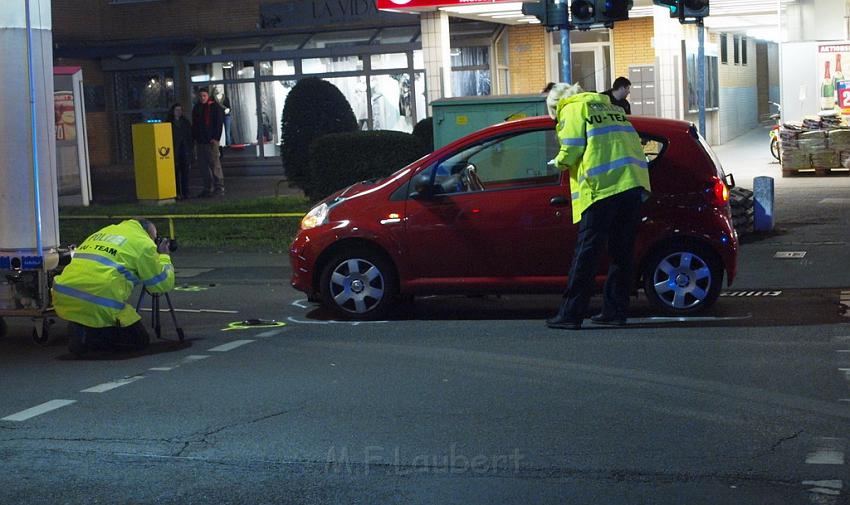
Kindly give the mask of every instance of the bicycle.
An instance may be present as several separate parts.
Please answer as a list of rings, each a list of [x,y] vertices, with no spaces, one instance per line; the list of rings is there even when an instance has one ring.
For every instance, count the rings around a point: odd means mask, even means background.
[[[777,113],[769,116],[771,120],[775,122],[769,133],[771,140],[770,147],[770,151],[773,157],[779,162],[780,158],[779,130],[781,126],[781,105],[774,102],[768,102],[769,104],[777,107]]]

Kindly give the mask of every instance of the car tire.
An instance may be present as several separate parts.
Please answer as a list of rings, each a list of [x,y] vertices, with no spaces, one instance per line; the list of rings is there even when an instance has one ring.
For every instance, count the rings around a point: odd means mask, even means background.
[[[375,320],[384,317],[395,300],[397,293],[397,279],[394,266],[384,255],[369,249],[360,248],[339,253],[330,259],[325,265],[320,278],[320,291],[323,304],[344,319],[359,320]]]
[[[682,241],[665,245],[654,251],[645,263],[642,275],[645,294],[654,308],[671,315],[683,315],[696,313],[706,309],[715,303],[720,293],[723,279],[723,269],[717,256],[710,248],[694,242]]]

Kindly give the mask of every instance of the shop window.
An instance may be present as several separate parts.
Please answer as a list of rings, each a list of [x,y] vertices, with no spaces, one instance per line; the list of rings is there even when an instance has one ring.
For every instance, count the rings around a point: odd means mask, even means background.
[[[738,65],[740,62],[739,37],[734,35],[732,39],[733,45],[734,65]]]
[[[727,38],[727,34],[721,32],[720,37],[720,44],[721,64],[728,64],[728,55]]]
[[[706,86],[705,90],[706,96],[706,109],[717,109],[719,106],[719,98],[718,57],[714,56],[706,56],[705,77]],[[688,52],[686,60],[687,67],[686,84],[686,98],[689,112],[697,112],[699,108],[697,93],[698,74],[697,69],[697,56],[696,52]]]
[[[312,58],[307,58],[302,60],[302,72],[305,74],[318,74],[338,72],[359,71],[363,71],[363,61],[361,56],[346,56],[344,57]]]
[[[120,72],[115,72],[113,76],[115,121],[117,159],[123,162],[133,160],[131,125],[136,123],[154,119],[162,120],[167,116],[169,108],[176,100],[175,85],[173,74],[173,69],[148,69]]]
[[[424,55],[422,50],[414,50],[413,54],[414,66],[415,69],[425,69],[424,59]]]
[[[415,98],[416,116],[416,121],[421,121],[427,117],[426,109],[427,97],[427,92],[424,74],[424,72],[415,72],[415,86],[416,94]]]
[[[375,70],[398,69],[404,69],[408,68],[408,64],[407,53],[387,53],[383,54],[372,55],[370,59],[372,69]]]
[[[741,59],[742,65],[747,65],[748,63],[747,50],[747,38],[742,36],[741,41]]]
[[[271,75],[280,76],[289,76],[295,74],[295,66],[293,60],[277,60],[272,62],[271,61],[272,69]]]
[[[273,51],[296,50],[300,48],[305,43],[310,36],[307,34],[298,34],[294,35],[284,35],[270,39],[267,42],[263,47],[263,50]]]
[[[414,124],[414,106],[411,88],[410,74],[406,73],[372,76],[370,80],[371,92],[372,130],[392,130],[408,132],[412,132]]]
[[[475,96],[491,94],[491,75],[489,65],[489,47],[485,46],[452,48],[451,56],[452,72],[452,87],[454,96]]]

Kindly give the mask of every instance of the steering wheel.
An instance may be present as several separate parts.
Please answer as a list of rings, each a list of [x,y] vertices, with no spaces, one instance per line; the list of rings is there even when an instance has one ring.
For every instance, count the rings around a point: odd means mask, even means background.
[[[462,171],[461,175],[463,184],[468,188],[468,191],[483,191],[485,188],[477,173],[477,169],[475,165],[469,162],[466,167]]]

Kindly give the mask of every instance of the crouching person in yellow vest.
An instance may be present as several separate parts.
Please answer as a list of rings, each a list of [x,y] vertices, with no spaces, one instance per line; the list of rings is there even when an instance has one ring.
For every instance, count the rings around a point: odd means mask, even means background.
[[[133,219],[103,228],[90,236],[78,246],[70,263],[54,281],[52,290],[54,309],[59,317],[74,324],[69,346],[71,352],[78,355],[90,348],[116,343],[126,343],[137,349],[145,348],[149,343],[149,336],[141,321],[141,317],[127,301],[138,283],[151,293],[165,293],[174,288],[174,274],[166,240],[156,242],[157,231],[153,223],[144,219]]]

